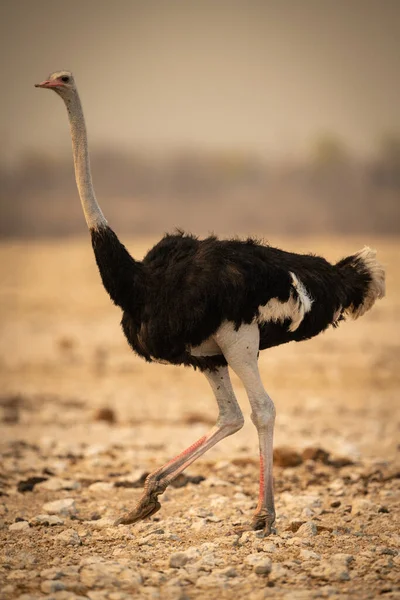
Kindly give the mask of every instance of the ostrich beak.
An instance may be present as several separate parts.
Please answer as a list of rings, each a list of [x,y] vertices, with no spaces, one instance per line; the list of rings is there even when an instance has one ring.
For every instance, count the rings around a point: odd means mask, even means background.
[[[36,84],[35,83],[35,87],[40,88],[48,88],[57,87],[61,84],[56,80],[46,80],[40,83]]]

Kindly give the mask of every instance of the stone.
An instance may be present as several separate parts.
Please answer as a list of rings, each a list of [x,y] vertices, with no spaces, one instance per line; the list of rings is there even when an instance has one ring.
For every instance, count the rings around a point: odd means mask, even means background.
[[[108,492],[114,489],[114,484],[110,482],[105,482],[99,481],[94,483],[93,483],[87,488],[91,491],[97,491],[95,492],[102,491]]]
[[[201,554],[200,550],[195,547],[191,547],[184,551],[175,553],[170,556],[169,562],[169,566],[173,568],[180,568],[187,564],[188,562],[192,562],[200,558]]]
[[[330,560],[322,560],[319,565],[311,570],[311,576],[315,578],[322,579],[329,581],[348,581],[350,578],[349,572],[347,566],[344,562],[340,561]]]
[[[317,527],[316,523],[312,521],[309,521],[301,525],[297,531],[297,536],[300,537],[311,537],[317,535]]]
[[[65,576],[65,572],[61,569],[55,567],[53,568],[44,569],[44,570],[40,572],[40,577],[43,579],[51,580],[60,579]]]
[[[169,561],[169,566],[173,568],[180,568],[186,565],[186,564],[189,560],[189,558],[185,552],[178,552],[176,553],[171,555]]]
[[[83,565],[80,571],[80,582],[90,589],[97,588],[103,589],[106,588],[121,588],[127,590],[136,590],[142,582],[141,574],[134,569],[121,563],[114,561],[105,561],[97,558],[84,559]]]
[[[347,566],[352,562],[354,561],[354,556],[350,554],[342,553],[337,553],[333,555],[332,554],[331,560],[337,563],[341,563],[346,565]]]
[[[65,590],[65,585],[63,582],[56,580],[46,580],[41,583],[41,584],[40,588],[42,592],[47,594],[63,590]]]
[[[113,527],[115,523],[115,519],[108,517],[104,517],[99,519],[90,521],[85,521],[85,525],[90,525],[91,528],[98,529],[109,528]],[[117,527],[119,528],[127,527],[125,526],[121,524]]]
[[[8,529],[11,531],[25,531],[29,530],[30,526],[28,522],[26,521],[18,521],[18,522],[11,524]]]
[[[57,477],[53,477],[38,484],[35,486],[35,490],[48,490],[52,491],[69,490],[76,490],[81,488],[81,484],[77,481],[69,479],[64,479]]]
[[[30,522],[33,526],[43,525],[44,526],[55,526],[64,525],[64,520],[59,517],[60,516],[54,515],[42,514],[34,517]]]
[[[204,589],[219,587],[225,588],[228,587],[227,580],[226,578],[219,574],[210,573],[210,574],[199,576],[196,582],[196,587]]]
[[[66,498],[54,501],[43,504],[43,508],[48,514],[71,515],[75,515],[77,511],[76,509],[75,500],[71,498]]]
[[[270,571],[268,580],[272,582],[274,582],[287,578],[289,571],[288,569],[279,563],[273,563],[272,566],[271,571]]]
[[[270,573],[272,566],[272,562],[270,558],[266,557],[261,553],[256,553],[248,555],[245,559],[245,562],[251,566],[256,574],[265,575]]]
[[[267,541],[262,546],[262,548],[263,552],[270,553],[274,553],[277,551],[277,547],[273,542]]]
[[[57,534],[56,539],[60,541],[64,544],[66,545],[77,546],[81,545],[82,543],[81,539],[78,534],[74,529],[70,528],[65,530],[58,535]]]
[[[300,557],[305,560],[320,560],[321,558],[321,556],[315,552],[310,550],[305,549],[301,549],[300,552]]]

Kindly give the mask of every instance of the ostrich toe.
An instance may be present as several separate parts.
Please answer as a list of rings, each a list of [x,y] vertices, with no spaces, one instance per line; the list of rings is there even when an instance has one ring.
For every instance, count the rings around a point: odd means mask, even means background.
[[[151,516],[160,510],[161,505],[156,496],[146,496],[140,500],[134,510],[129,513],[125,516],[121,517],[115,521],[115,525],[124,524],[124,525],[137,523],[137,522],[145,519]]]

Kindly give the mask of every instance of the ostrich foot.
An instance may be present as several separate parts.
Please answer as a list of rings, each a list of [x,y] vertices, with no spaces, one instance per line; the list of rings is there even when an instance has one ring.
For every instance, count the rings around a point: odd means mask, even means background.
[[[252,530],[264,530],[265,537],[269,535],[277,532],[273,526],[275,521],[275,513],[271,514],[266,511],[262,511],[255,514],[252,521]]]
[[[133,524],[139,521],[147,518],[151,516],[161,509],[161,505],[157,498],[157,494],[150,494],[152,495],[142,497],[133,511],[132,511],[125,516],[121,517],[115,521],[115,525],[123,524],[125,525],[129,524]]]

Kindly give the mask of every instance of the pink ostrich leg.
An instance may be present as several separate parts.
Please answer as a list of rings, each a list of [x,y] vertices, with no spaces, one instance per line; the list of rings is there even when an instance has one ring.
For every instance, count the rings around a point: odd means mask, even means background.
[[[143,493],[135,509],[126,516],[117,520],[115,524],[131,524],[150,516],[159,510],[161,506],[157,497],[162,494],[170,483],[192,463],[209,449],[222,439],[238,431],[243,425],[243,417],[232,388],[227,367],[222,367],[213,372],[204,372],[214,392],[219,408],[219,416],[216,424],[210,431],[181,453],[148,476],[146,480]]]

